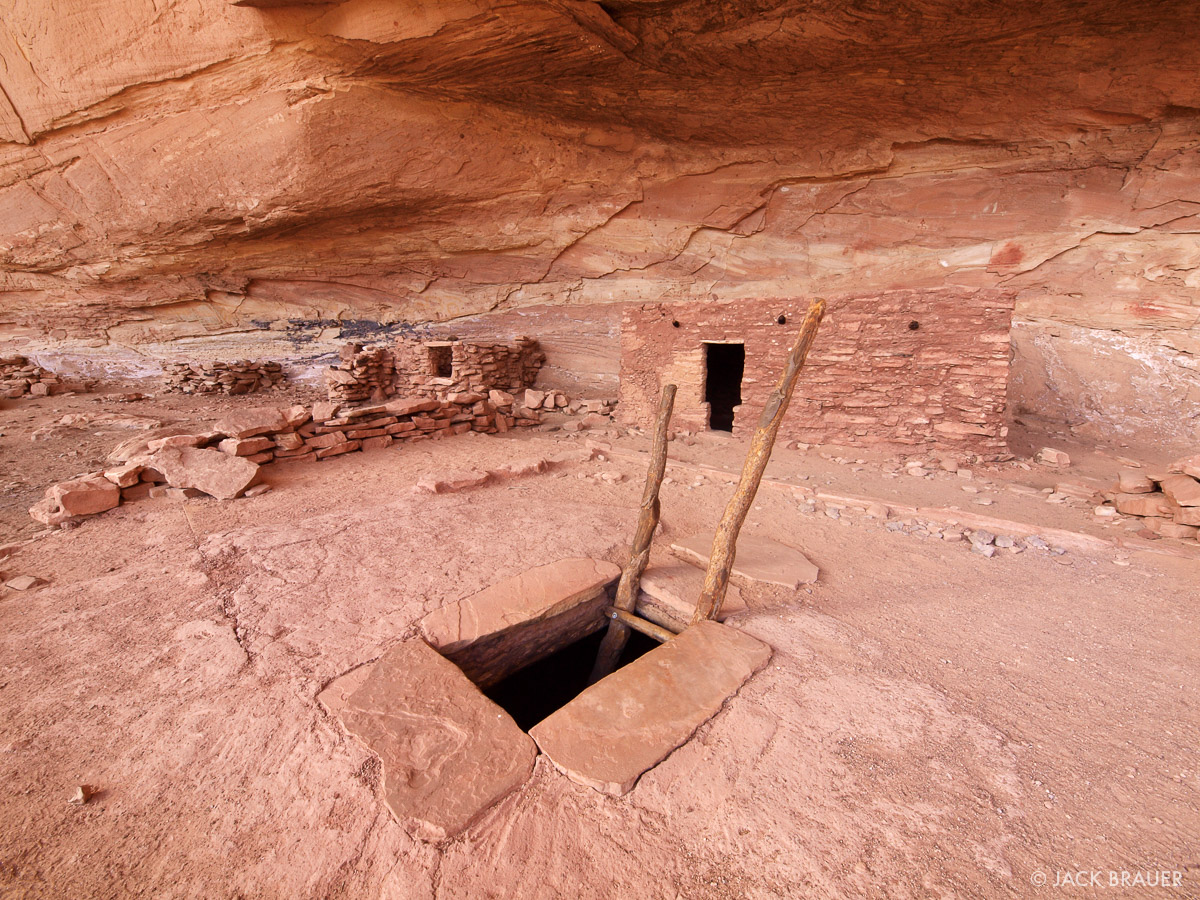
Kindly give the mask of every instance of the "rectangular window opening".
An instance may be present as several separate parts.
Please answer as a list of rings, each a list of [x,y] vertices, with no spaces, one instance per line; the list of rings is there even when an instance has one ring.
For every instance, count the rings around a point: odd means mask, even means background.
[[[743,343],[729,343],[705,342],[705,402],[709,404],[709,428],[713,430],[733,431],[735,408],[742,403],[741,386],[745,362],[745,348]]]
[[[448,378],[452,376],[452,348],[448,346],[428,346],[430,374],[436,377]]]

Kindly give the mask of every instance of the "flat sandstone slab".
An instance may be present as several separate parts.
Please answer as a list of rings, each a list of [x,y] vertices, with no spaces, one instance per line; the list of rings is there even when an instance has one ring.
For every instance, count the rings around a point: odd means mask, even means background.
[[[482,813],[525,782],[531,774],[537,752],[533,742],[502,709],[486,698],[456,666],[420,640],[409,640],[396,645],[380,658],[358,689],[345,700],[340,713],[344,725],[381,758],[384,777],[384,800],[399,822],[424,841],[441,841],[457,835],[474,822]],[[334,708],[343,703],[342,697],[329,697]]]
[[[673,561],[662,564],[652,564],[647,567],[640,580],[640,590],[636,610],[638,614],[651,621],[677,631],[681,630],[690,624],[705,581],[705,573],[689,562]],[[746,610],[745,604],[737,587],[729,585],[721,611],[721,618]]]
[[[427,641],[443,653],[452,654],[478,639],[563,613],[587,599],[597,596],[620,575],[620,567],[606,561],[589,558],[568,558],[530,569],[503,580],[475,594],[428,614],[418,624]]]
[[[616,796],[628,792],[643,773],[658,764],[708,720],[741,685],[767,662],[772,650],[764,642],[717,622],[705,621],[687,630],[595,684],[529,731],[540,749],[570,780]]]
[[[730,574],[747,580],[779,585],[795,590],[801,585],[816,582],[820,570],[798,550],[767,538],[743,535],[738,538],[734,563]],[[708,565],[713,536],[709,534],[698,534],[671,545],[671,551],[704,569]]]

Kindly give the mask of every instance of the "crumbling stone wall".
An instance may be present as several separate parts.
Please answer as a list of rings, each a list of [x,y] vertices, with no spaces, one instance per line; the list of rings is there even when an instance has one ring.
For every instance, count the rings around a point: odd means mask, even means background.
[[[941,289],[927,291],[907,290],[832,299],[779,434],[783,437],[811,443],[941,445],[987,454],[1006,450],[1005,411],[1010,352],[1009,335],[1014,295],[998,290]],[[705,342],[744,342],[745,360],[741,405],[735,410],[734,433],[748,434],[756,425],[769,392],[774,388],[808,303],[805,299],[765,299],[757,301],[629,304],[622,318],[620,420],[644,426],[653,421],[662,384],[679,385],[673,423],[680,428],[708,429],[709,404],[705,402]]]
[[[52,485],[30,511],[31,517],[45,525],[60,525],[71,519],[103,512],[125,502],[161,495],[186,497],[203,495],[232,500],[257,484],[258,467],[278,461],[311,462],[359,451],[382,450],[396,445],[475,432],[491,434],[540,423],[539,414],[522,406],[510,396],[494,392],[490,396],[462,393],[445,400],[430,398],[397,398],[386,403],[351,407],[325,402],[283,409],[272,407],[236,411],[193,434],[171,428],[164,434],[141,435],[123,442],[109,455],[110,467]]]
[[[246,394],[269,388],[283,381],[284,377],[281,363],[273,361],[259,362],[248,360],[229,362],[216,361],[203,363],[174,363],[164,366],[163,390],[170,392],[191,393],[224,393],[234,395]]]
[[[516,392],[532,386],[546,358],[535,339],[521,337],[511,342],[468,341],[452,339],[441,341],[422,341],[401,338],[396,345],[397,375],[405,394],[444,397],[450,393],[501,391]]]
[[[15,399],[25,396],[45,396],[72,389],[55,374],[33,363],[23,356],[14,355],[0,358],[0,397]]]
[[[339,353],[339,362],[328,369],[325,376],[329,400],[335,402],[355,402],[367,400],[382,400],[395,395],[395,358],[386,348],[374,348],[364,349],[361,344],[347,343]]]

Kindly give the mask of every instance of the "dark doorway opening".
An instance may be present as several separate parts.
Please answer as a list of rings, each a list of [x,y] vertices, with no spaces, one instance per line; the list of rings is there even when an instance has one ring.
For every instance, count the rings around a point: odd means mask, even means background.
[[[586,687],[599,647],[608,628],[604,628],[522,669],[482,692],[505,710],[523,730],[527,731],[580,694]],[[659,642],[638,632],[632,632],[618,663],[618,668],[631,662],[657,646]]]
[[[430,374],[435,377],[452,378],[452,348],[448,346],[432,346],[428,348],[430,367]]]
[[[706,343],[706,360],[705,402],[710,405],[709,427],[714,430],[733,431],[734,408],[742,403],[740,388],[744,372],[745,348],[743,343]]]

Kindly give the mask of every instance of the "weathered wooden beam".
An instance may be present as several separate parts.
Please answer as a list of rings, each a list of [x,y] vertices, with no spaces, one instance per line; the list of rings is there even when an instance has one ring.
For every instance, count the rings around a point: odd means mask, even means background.
[[[634,613],[622,610],[610,605],[605,611],[611,620],[618,621],[626,626],[661,642],[665,642],[676,636],[675,632],[657,624],[644,619]]]
[[[665,472],[667,455],[668,429],[677,389],[674,384],[664,385],[657,416],[650,462],[629,562],[624,568],[618,584],[614,604],[617,609],[630,612],[635,609],[641,575],[648,564],[651,541],[658,524],[660,511],[659,492]],[[628,639],[629,629],[618,617],[610,620],[609,627],[598,653],[589,682],[594,683],[612,672]]]
[[[818,298],[811,303],[777,386],[769,396],[752,439],[739,482],[715,533],[704,585],[691,624],[718,617],[727,590],[729,575],[734,563],[738,535],[752,504],[772,451],[779,428],[790,401],[798,376],[813,342],[826,308],[825,300]]]

